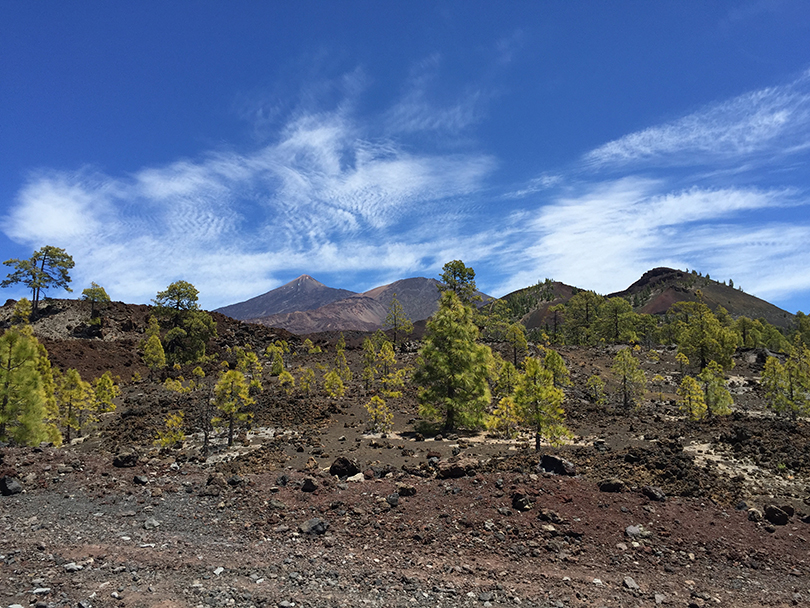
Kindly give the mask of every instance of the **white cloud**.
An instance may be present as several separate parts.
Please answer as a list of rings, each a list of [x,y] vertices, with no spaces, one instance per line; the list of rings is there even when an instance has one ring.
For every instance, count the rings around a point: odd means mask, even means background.
[[[583,192],[558,198],[537,210],[534,215],[522,211],[519,222],[514,222],[512,239],[526,244],[523,257],[510,266],[511,277],[498,287],[498,293],[506,293],[548,277],[604,293],[619,291],[635,281],[644,271],[657,266],[698,268],[719,278],[732,278],[752,292],[762,295],[783,295],[789,291],[807,289],[810,283],[803,272],[797,272],[810,251],[810,226],[772,222],[764,225],[741,222],[741,214],[791,207],[801,204],[791,190],[765,190],[734,188],[667,191],[667,183],[661,180],[627,178],[614,181],[588,185]]]
[[[142,169],[129,176],[111,176],[88,172],[36,172],[23,187],[2,226],[9,238],[36,248],[47,243],[65,248],[76,260],[75,285],[96,281],[106,287],[113,298],[144,302],[172,281],[182,278],[195,283],[206,306],[215,307],[250,297],[281,283],[276,277],[297,268],[304,272],[402,271],[420,266],[419,243],[403,240],[390,231],[401,221],[444,213],[449,199],[457,212],[463,213],[462,197],[478,190],[495,163],[486,155],[431,155],[405,151],[397,142],[365,131],[351,116],[341,112],[303,115],[287,125],[276,142],[250,154],[219,153]]]
[[[766,88],[741,95],[733,99],[712,105],[672,122],[633,133],[602,145],[584,156],[586,164],[596,167],[619,167],[631,164],[649,163],[664,166],[670,165],[693,166],[709,162],[738,161],[743,157],[755,155],[786,154],[791,148],[802,149],[810,142],[810,72],[806,72],[797,79],[785,85]]]

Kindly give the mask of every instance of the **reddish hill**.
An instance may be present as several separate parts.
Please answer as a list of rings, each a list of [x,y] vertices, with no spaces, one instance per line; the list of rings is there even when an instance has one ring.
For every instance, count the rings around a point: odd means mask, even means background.
[[[637,312],[651,314],[663,314],[675,303],[683,301],[695,301],[699,298],[696,293],[699,289],[704,302],[714,311],[721,306],[727,310],[733,319],[743,316],[754,319],[763,318],[773,325],[786,328],[793,325],[794,315],[775,306],[766,301],[744,292],[738,289],[699,275],[678,270],[662,267],[650,270],[624,291],[611,294],[607,297],[617,296],[626,298],[632,302]]]

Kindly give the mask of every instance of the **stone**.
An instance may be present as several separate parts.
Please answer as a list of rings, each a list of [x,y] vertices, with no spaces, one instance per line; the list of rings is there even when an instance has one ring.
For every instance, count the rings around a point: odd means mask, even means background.
[[[159,521],[153,517],[148,517],[145,521],[143,525],[144,529],[148,530],[152,530],[157,528],[161,525]]]
[[[636,591],[641,590],[639,586],[633,578],[628,576],[624,578],[623,583],[624,587],[632,591]]]
[[[402,497],[408,497],[416,495],[416,489],[413,485],[402,483],[398,483],[396,487],[397,489],[397,493]]]
[[[4,496],[9,496],[21,493],[23,489],[21,485],[17,479],[9,476],[0,477],[0,493]]]
[[[300,532],[304,534],[317,535],[325,534],[329,527],[329,523],[325,520],[316,517],[306,521],[299,525]]]
[[[527,511],[531,509],[533,505],[529,497],[521,493],[514,493],[512,496],[512,508],[518,511]]]
[[[572,462],[560,457],[546,454],[542,457],[539,468],[548,473],[560,475],[575,476],[576,474],[576,467]]]
[[[115,455],[112,463],[115,468],[131,468],[137,466],[139,459],[139,455],[133,450],[124,450]]]
[[[664,594],[663,594],[658,593],[654,594],[654,600],[656,605],[661,605],[665,603],[667,598]]]
[[[660,487],[654,486],[644,486],[642,489],[642,494],[653,501],[665,502],[667,498],[665,493]]]
[[[780,508],[774,505],[769,505],[765,508],[764,515],[765,519],[772,524],[781,526],[788,524],[790,517],[786,512]]]
[[[438,461],[436,477],[440,479],[457,478],[467,476],[475,476],[478,464],[477,460],[470,458],[461,458],[453,462],[447,461]]]
[[[75,572],[83,570],[85,568],[81,565],[75,563],[75,562],[71,562],[69,563],[64,565],[63,568],[68,572]]]
[[[348,482],[361,482],[365,481],[365,475],[362,473],[358,473],[354,475],[346,478],[347,483]]]
[[[645,529],[642,525],[638,524],[639,525],[631,525],[626,527],[625,531],[625,535],[629,538],[636,539],[640,539],[647,538],[651,536],[651,532]]]
[[[319,487],[318,483],[316,482],[314,478],[310,477],[306,477],[303,482],[300,489],[304,492],[312,492],[316,491]]]
[[[390,507],[394,508],[398,506],[400,497],[399,493],[393,493],[388,495],[385,500]]]
[[[624,482],[616,478],[612,478],[601,481],[598,485],[598,487],[601,492],[612,493],[619,493],[623,491],[625,487]]]
[[[329,471],[330,475],[343,479],[354,476],[361,472],[357,462],[353,460],[342,456],[335,459],[330,467]]]
[[[236,487],[241,486],[245,483],[245,479],[238,475],[234,475],[227,480],[227,484],[232,487]]]
[[[755,508],[749,508],[748,511],[748,521],[759,522],[763,521],[763,513],[759,510]]]
[[[134,483],[137,485],[146,485],[150,482],[149,481],[148,477],[141,475],[136,475],[133,479]]]

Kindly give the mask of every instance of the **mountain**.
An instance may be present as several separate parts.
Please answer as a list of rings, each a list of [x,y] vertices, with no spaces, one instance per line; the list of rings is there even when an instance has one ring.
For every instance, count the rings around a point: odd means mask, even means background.
[[[406,314],[413,321],[427,319],[437,310],[439,294],[437,287],[440,283],[434,279],[418,277],[401,280],[335,301],[326,304],[318,308],[256,317],[247,320],[252,323],[281,328],[297,334],[305,334],[326,331],[373,331],[383,326],[391,302],[395,293]]]
[[[661,267],[650,270],[625,290],[610,294],[604,297],[622,297],[630,301],[636,313],[662,315],[677,302],[698,300],[697,290],[701,292],[702,299],[713,311],[722,305],[734,319],[744,316],[753,319],[763,318],[775,326],[786,328],[793,326],[794,315],[766,301],[744,292],[739,289],[697,274],[674,269]],[[552,323],[548,310],[551,306],[567,303],[570,298],[581,289],[558,282],[551,283],[529,287],[507,294],[503,299],[522,303],[526,311],[521,320],[527,329],[544,328]]]
[[[304,274],[284,285],[268,292],[245,301],[220,308],[214,311],[238,320],[254,319],[279,314],[313,310],[335,301],[354,295],[352,291],[328,287],[308,275]]]
[[[739,289],[697,274],[669,268],[662,267],[649,270],[637,281],[625,290],[608,296],[624,297],[633,303],[636,312],[651,314],[663,314],[675,303],[683,301],[694,301],[698,299],[696,292],[700,290],[704,302],[714,311],[722,305],[734,319],[743,316],[753,319],[763,318],[773,325],[786,328],[793,325],[794,315],[766,301],[744,292]]]

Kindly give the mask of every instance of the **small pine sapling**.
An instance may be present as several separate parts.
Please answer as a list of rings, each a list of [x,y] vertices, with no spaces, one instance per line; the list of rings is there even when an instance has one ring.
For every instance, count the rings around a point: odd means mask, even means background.
[[[691,376],[686,375],[683,379],[677,392],[681,402],[681,409],[693,420],[702,420],[706,415],[707,408],[702,389],[697,381]]]
[[[374,395],[365,406],[370,418],[369,425],[371,432],[387,433],[393,428],[393,414],[385,401],[381,397]]]
[[[168,415],[164,424],[164,428],[158,431],[154,444],[161,448],[169,448],[178,447],[185,440],[184,425],[184,412],[181,411],[174,414]]]
[[[325,375],[324,380],[324,392],[330,397],[334,399],[342,398],[345,392],[345,386],[341,377],[336,370],[332,370]]]
[[[279,386],[284,389],[285,392],[288,396],[293,394],[295,390],[295,380],[291,373],[285,370],[279,376]]]

